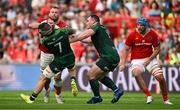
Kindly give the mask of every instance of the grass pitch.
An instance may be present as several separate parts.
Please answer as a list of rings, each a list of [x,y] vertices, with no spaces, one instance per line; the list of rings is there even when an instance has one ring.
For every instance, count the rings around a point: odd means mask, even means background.
[[[103,102],[98,104],[94,104],[92,105],[86,104],[86,101],[90,99],[92,95],[92,93],[80,92],[77,97],[73,97],[71,93],[72,92],[67,92],[63,91],[62,95],[65,102],[64,104],[57,104],[54,96],[54,92],[52,90],[50,98],[51,96],[51,98],[49,103],[44,103],[43,100],[43,95],[42,93],[39,95],[37,100],[32,104],[27,104],[21,100],[20,95],[20,93],[31,94],[31,91],[0,91],[0,110],[49,110],[180,110],[180,93],[170,93],[170,100],[175,104],[173,105],[165,105],[162,103],[162,99],[160,93],[159,95],[155,94],[152,94],[154,98],[154,102],[150,104],[146,104],[146,99],[143,93],[140,92],[136,93],[125,92],[124,96],[120,99],[118,103],[114,104],[111,104],[110,102],[112,98],[112,92],[104,92],[100,94],[103,98]]]

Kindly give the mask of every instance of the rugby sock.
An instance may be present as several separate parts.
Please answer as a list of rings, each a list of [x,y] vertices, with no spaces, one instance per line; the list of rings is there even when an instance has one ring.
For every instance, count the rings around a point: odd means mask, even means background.
[[[148,89],[148,88],[146,88],[142,91],[146,94],[147,97],[152,95],[150,93]]]
[[[166,94],[162,93],[163,99],[165,101],[169,100],[168,99],[168,95],[165,93]]]
[[[92,90],[94,94],[94,96],[100,96],[99,88],[99,84],[98,80],[92,79],[93,80],[89,80],[90,85]]]
[[[33,101],[37,98],[38,94],[37,94],[33,92],[31,96],[30,95],[30,100]]]
[[[76,77],[72,76],[71,78],[71,82],[72,80],[76,81]]]
[[[46,83],[45,83],[44,87],[46,91],[49,89],[49,85],[51,81],[51,79],[47,79]]]
[[[58,87],[54,85],[56,95],[58,95],[58,97],[61,93],[61,91],[62,87]]]
[[[113,80],[106,76],[104,78],[100,80],[100,82],[109,88],[111,88],[114,92],[117,88],[117,87],[113,81]]]

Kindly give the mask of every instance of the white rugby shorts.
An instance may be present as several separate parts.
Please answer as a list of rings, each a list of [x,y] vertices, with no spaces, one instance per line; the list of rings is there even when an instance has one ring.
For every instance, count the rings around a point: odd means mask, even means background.
[[[40,60],[40,67],[41,71],[45,69],[53,60],[54,59],[54,55],[49,53],[44,53],[46,52],[41,51]]]
[[[131,70],[133,70],[135,68],[139,68],[143,71],[141,72],[145,72],[145,69],[146,69],[150,72],[152,72],[153,69],[157,67],[159,67],[158,63],[156,58],[155,58],[145,67],[144,67],[143,63],[145,62],[147,58],[143,58],[145,59],[133,59],[131,62]]]

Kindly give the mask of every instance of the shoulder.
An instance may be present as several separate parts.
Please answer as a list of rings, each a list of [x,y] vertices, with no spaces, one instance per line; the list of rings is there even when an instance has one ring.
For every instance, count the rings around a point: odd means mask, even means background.
[[[137,33],[136,29],[132,29],[129,34],[128,37],[132,37],[133,36]]]
[[[66,26],[65,22],[64,22],[60,20],[57,25],[59,26],[57,27],[63,28],[67,27]]]
[[[94,24],[96,25],[91,26],[91,29],[96,32],[97,30],[102,29],[104,28],[105,30],[105,26],[98,24]]]
[[[154,37],[158,37],[158,32],[155,30],[151,28],[150,30],[150,34]]]
[[[70,28],[59,28],[54,30],[56,31],[54,32],[58,32],[66,34],[73,34],[74,32],[74,30]]]
[[[44,18],[39,18],[38,17],[37,22],[42,23],[40,22],[44,22],[48,19]]]

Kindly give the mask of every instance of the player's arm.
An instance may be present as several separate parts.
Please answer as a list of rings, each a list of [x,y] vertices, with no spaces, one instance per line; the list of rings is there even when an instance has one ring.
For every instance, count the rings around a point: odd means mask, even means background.
[[[157,58],[155,57],[159,54],[160,50],[160,45],[156,47],[155,46],[152,54],[144,63],[145,67],[146,66],[155,58]]]
[[[91,38],[89,37],[87,38],[82,40],[81,42],[84,43],[88,44],[92,42]]]
[[[126,45],[125,44],[124,52],[123,52],[120,64],[119,70],[122,71],[124,70],[127,57],[128,56],[131,49],[131,47]]]
[[[82,40],[87,38],[95,34],[94,30],[92,29],[88,29],[84,31],[77,35],[73,36],[70,40],[71,43],[78,41],[82,41]]]
[[[40,24],[39,22],[33,22],[29,24],[28,27],[34,29],[38,29],[38,28]]]

